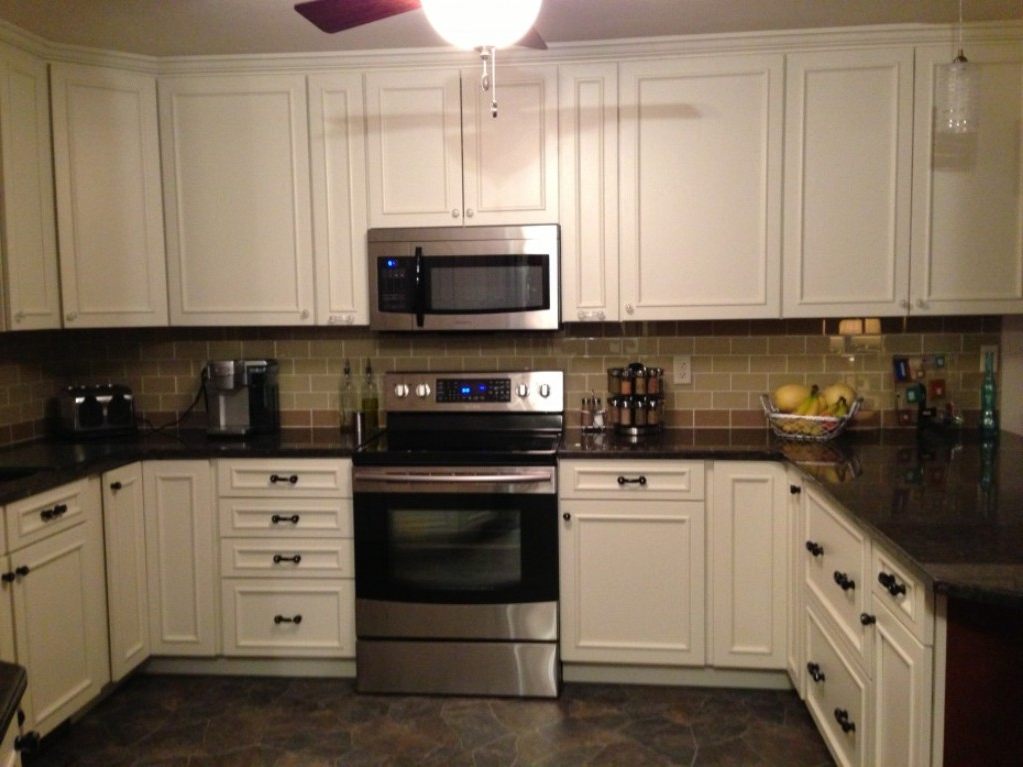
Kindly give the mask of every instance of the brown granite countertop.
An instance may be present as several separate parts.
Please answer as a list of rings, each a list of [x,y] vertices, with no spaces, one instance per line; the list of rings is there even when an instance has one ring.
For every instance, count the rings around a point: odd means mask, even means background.
[[[938,591],[966,599],[996,601],[1023,607],[1023,437],[1003,432],[996,440],[984,441],[976,432],[964,431],[945,434],[901,430],[847,433],[828,443],[784,442],[763,430],[670,430],[636,439],[610,433],[590,434],[575,430],[567,431],[559,455],[564,458],[682,458],[716,460],[786,460],[795,464],[889,548],[928,579]]]

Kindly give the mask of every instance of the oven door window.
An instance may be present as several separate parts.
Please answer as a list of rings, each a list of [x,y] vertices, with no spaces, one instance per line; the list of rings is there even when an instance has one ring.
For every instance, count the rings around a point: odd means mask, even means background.
[[[544,255],[522,255],[518,256],[479,256],[429,257],[425,259],[425,312],[435,314],[477,314],[540,311],[550,309],[550,258]]]
[[[356,585],[358,597],[396,601],[464,604],[547,601],[557,599],[557,546],[556,499],[552,496],[491,496],[454,494],[394,495],[361,494],[356,503]]]

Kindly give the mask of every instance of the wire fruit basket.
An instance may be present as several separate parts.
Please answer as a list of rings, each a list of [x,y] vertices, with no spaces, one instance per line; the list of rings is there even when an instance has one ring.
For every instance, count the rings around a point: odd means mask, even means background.
[[[789,440],[823,442],[838,436],[855,416],[859,410],[863,400],[858,397],[851,404],[847,413],[843,417],[822,415],[814,416],[783,413],[776,408],[767,394],[760,394],[760,400],[772,431],[778,437]]]

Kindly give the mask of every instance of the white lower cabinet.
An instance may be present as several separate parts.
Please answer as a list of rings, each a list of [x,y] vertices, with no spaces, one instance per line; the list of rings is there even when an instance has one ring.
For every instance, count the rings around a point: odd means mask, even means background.
[[[788,627],[787,657],[786,666],[793,686],[801,698],[805,697],[804,648],[805,639],[803,630],[804,596],[802,570],[805,553],[802,540],[803,520],[803,481],[801,472],[795,467],[789,466],[786,471],[789,485],[786,540],[789,551],[787,561],[788,572],[787,577],[788,599],[787,605]]]
[[[135,463],[104,473],[101,478],[105,537],[111,679],[116,682],[148,658],[150,651],[143,480],[142,463]]]
[[[780,670],[786,668],[788,545],[788,485],[784,464],[764,461],[718,461],[713,464],[708,520],[710,648],[709,665],[718,667]]]
[[[94,478],[69,485],[83,510],[79,523],[46,536],[41,531],[33,542],[11,552],[5,587],[12,594],[17,662],[28,670],[29,686],[21,703],[26,718],[22,729],[45,735],[95,697],[110,678],[106,616],[106,604],[99,478]],[[61,514],[58,506],[43,506],[38,513],[42,520],[59,522]]]
[[[561,463],[560,496],[561,652],[562,660],[579,662],[703,666],[705,659],[705,619],[703,463],[661,461],[649,462],[566,461]],[[659,489],[661,479],[673,486],[686,485],[690,489],[673,492]],[[675,481],[697,475],[698,480]],[[674,493],[679,500],[663,500]]]
[[[352,537],[351,461],[338,459],[218,460],[217,467],[219,497],[223,651],[225,656],[350,658],[355,656],[354,595],[354,553]]]
[[[146,461],[143,466],[146,550],[151,653],[155,655],[178,656],[215,656],[218,650],[215,565],[215,526],[211,466],[206,460]]]

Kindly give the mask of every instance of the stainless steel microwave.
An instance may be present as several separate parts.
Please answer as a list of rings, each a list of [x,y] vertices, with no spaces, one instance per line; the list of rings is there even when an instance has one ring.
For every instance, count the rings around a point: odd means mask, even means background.
[[[398,331],[505,330],[551,330],[560,327],[560,233],[558,225],[548,225],[369,229],[368,238],[371,329]]]

